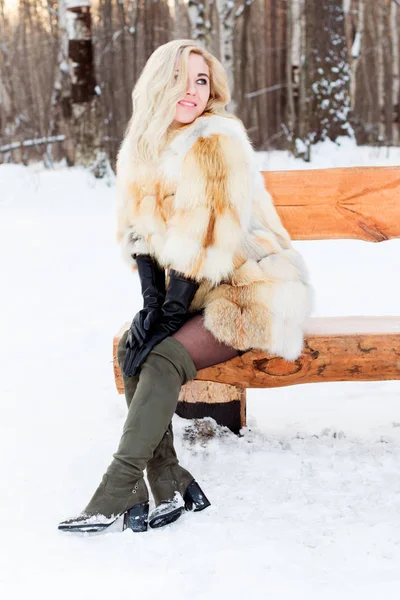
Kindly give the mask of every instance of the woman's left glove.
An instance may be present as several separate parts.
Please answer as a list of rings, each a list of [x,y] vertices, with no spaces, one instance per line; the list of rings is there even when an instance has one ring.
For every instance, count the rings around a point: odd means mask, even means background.
[[[135,344],[132,348],[128,349],[123,368],[124,376],[132,376],[136,374],[140,366],[144,361],[154,346],[177,331],[185,323],[189,316],[188,310],[199,285],[195,280],[188,279],[171,268],[169,284],[161,311],[161,317],[151,329],[147,332],[145,337],[142,342]]]
[[[127,348],[133,348],[143,343],[153,325],[158,321],[161,316],[161,308],[165,298],[166,291],[165,272],[150,255],[135,255],[141,285],[143,300],[143,308],[135,316],[130,327],[126,343]]]

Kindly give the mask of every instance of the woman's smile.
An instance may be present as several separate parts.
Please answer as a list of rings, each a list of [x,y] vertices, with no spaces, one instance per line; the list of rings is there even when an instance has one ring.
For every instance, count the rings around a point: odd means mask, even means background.
[[[196,103],[189,101],[185,100],[181,100],[181,101],[177,103],[180,104],[182,106],[184,106],[190,108],[194,108],[198,105]]]

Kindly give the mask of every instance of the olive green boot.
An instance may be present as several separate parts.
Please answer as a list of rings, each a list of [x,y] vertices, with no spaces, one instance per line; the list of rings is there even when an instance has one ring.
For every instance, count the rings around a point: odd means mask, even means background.
[[[147,476],[155,502],[156,508],[150,515],[149,524],[152,527],[159,527],[175,521],[182,515],[185,509],[185,503],[184,498],[186,491],[191,483],[194,482],[194,478],[187,470],[180,466],[177,457],[174,447],[172,426],[171,422],[161,441],[153,458],[149,463],[147,467]]]
[[[103,530],[120,517],[124,515],[124,523],[135,531],[141,531],[147,527],[148,503],[148,492],[143,480],[143,472],[154,453],[168,427],[176,408],[181,386],[196,375],[196,369],[190,356],[182,344],[170,336],[155,346],[147,357],[140,370],[139,379],[134,396],[129,408],[119,446],[114,458],[94,495],[82,514],[78,518],[63,522],[59,526],[60,530],[75,531],[96,531]]]
[[[128,473],[118,475],[120,476],[111,477],[105,474],[95,493],[84,511],[77,517],[61,522],[57,528],[62,531],[86,533],[97,533],[105,531],[122,531],[129,528],[136,532],[147,531],[149,504],[148,490],[142,477],[133,483]]]
[[[185,509],[199,511],[210,504],[204,495],[202,502],[200,493],[191,498],[190,491],[197,486],[193,476],[187,470],[180,466],[174,447],[172,424],[170,422],[168,428],[147,465],[147,477],[154,498],[156,509],[151,514],[149,522],[150,527],[157,527],[171,523],[179,518]],[[126,346],[127,330],[121,338],[118,347],[118,359],[123,379],[126,402],[129,410],[140,376],[125,377],[122,370],[126,353]]]
[[[173,442],[172,422],[168,428],[154,452],[153,456],[147,464],[147,473],[149,482],[156,506],[165,501],[172,500],[176,491],[180,492],[182,497],[187,487],[194,479],[190,473],[179,465]],[[119,343],[117,356],[122,375],[124,386],[124,392],[128,411],[139,381],[139,375],[127,377],[123,374],[122,365],[124,364],[126,352],[126,342],[128,331],[126,331],[121,338]]]

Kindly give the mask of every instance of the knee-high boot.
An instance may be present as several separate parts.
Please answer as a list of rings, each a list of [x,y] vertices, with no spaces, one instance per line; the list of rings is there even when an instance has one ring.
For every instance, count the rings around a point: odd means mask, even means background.
[[[190,472],[183,468],[179,463],[174,446],[172,423],[170,423],[147,466],[147,477],[155,503],[156,509],[150,514],[149,523],[150,527],[160,527],[173,522],[179,518],[185,510],[200,511],[211,505]],[[125,360],[127,331],[122,336],[119,343],[117,355],[123,378],[126,403],[129,409],[139,381],[139,375],[128,377],[124,376],[122,366]]]
[[[196,369],[190,356],[182,344],[170,336],[154,347],[142,366],[133,400],[130,405],[118,449],[101,482],[90,502],[79,517],[60,523],[59,529],[70,531],[99,531],[107,528],[123,514],[125,526],[137,531],[142,531],[147,527],[148,505],[148,492],[143,477],[143,472],[168,428],[176,407],[181,386],[196,376]]]
[[[210,503],[191,473],[180,465],[174,448],[172,422],[164,435],[159,445],[158,450],[157,460],[148,465],[147,472],[148,479],[155,501],[156,507],[150,515],[149,524],[152,528],[161,527],[178,519],[185,510],[200,511],[208,507]]]

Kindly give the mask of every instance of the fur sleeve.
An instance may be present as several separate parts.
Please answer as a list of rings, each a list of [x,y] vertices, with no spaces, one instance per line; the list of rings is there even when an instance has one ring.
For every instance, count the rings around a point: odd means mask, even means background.
[[[116,197],[117,201],[117,241],[121,246],[121,252],[124,259],[131,265],[134,270],[137,268],[133,254],[150,254],[150,249],[145,239],[134,228],[132,215],[135,208],[131,205],[134,201],[133,187],[130,176],[132,169],[129,160],[129,149],[127,139],[122,144],[118,157],[117,164]]]
[[[173,213],[168,224],[162,259],[165,264],[198,281],[207,280],[216,285],[229,276],[242,261],[244,234],[251,214],[252,180],[248,150],[242,140],[236,137],[218,133],[205,137],[199,137],[184,157],[181,174],[174,201]]]

